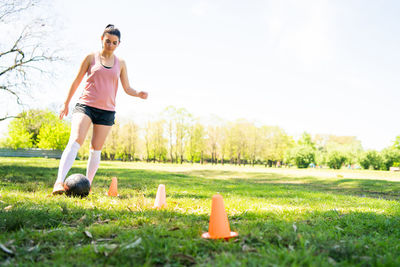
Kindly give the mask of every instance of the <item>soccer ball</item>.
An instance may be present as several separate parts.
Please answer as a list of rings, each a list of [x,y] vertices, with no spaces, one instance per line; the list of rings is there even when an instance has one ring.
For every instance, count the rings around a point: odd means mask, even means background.
[[[88,179],[88,178],[81,174],[72,174],[65,180],[64,185],[65,191],[67,196],[81,197],[82,198],[88,196],[90,189],[90,183]]]

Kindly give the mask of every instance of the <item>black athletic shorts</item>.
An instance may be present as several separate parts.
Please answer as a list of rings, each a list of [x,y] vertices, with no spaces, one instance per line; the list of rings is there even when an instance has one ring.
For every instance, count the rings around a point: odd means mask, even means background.
[[[93,124],[97,124],[111,126],[114,124],[115,118],[115,111],[110,111],[96,108],[92,107],[79,103],[77,103],[73,111],[73,113],[83,113],[90,117],[91,119]]]

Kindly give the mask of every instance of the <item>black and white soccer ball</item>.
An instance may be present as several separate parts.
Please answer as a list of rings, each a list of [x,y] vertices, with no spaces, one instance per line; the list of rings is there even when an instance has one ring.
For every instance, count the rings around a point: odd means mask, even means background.
[[[85,176],[81,174],[73,174],[66,178],[66,179],[64,183],[64,187],[66,190],[65,192],[67,196],[81,197],[82,198],[88,196],[88,195],[90,191],[90,184],[89,179]]]

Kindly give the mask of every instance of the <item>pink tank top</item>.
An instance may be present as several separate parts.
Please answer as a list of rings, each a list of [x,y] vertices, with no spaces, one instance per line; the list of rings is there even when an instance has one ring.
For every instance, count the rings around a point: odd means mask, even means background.
[[[118,83],[120,75],[120,67],[118,58],[114,55],[114,65],[110,68],[105,67],[101,64],[100,55],[99,51],[94,55],[94,59],[89,68],[87,74],[87,78],[84,90],[78,102],[85,105],[105,110],[111,111],[115,111],[115,100],[117,92],[118,87]]]

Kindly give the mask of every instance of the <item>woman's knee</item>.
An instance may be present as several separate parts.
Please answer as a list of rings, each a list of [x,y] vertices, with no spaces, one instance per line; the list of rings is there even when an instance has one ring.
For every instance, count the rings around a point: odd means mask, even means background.
[[[90,149],[97,151],[101,151],[103,146],[104,145],[102,145],[91,143],[91,145]]]
[[[75,142],[79,144],[81,146],[82,146],[85,140],[85,137],[83,136],[78,136],[74,135],[72,136],[71,134],[69,141],[70,142]]]
[[[83,145],[84,141],[85,140],[79,139],[75,139],[74,141],[80,145],[81,147]]]

